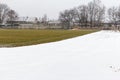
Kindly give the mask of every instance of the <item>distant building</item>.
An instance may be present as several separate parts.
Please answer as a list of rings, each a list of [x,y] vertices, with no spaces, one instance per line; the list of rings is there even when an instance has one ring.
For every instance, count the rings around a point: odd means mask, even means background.
[[[57,20],[52,20],[54,21],[48,21],[48,25],[51,26],[60,26],[61,22]]]

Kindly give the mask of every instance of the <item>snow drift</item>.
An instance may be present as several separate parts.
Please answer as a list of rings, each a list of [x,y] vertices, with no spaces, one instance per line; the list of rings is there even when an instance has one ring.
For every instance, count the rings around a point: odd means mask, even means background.
[[[0,51],[0,80],[120,80],[120,34],[119,32],[109,31],[99,31],[101,32],[97,32],[83,36],[70,39],[57,42],[50,43],[32,46],[27,47],[11,48],[1,48]]]

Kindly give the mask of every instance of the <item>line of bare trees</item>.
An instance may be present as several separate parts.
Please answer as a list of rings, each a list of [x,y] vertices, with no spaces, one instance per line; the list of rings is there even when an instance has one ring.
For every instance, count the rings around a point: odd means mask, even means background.
[[[120,22],[120,7],[112,7],[107,10],[106,11],[106,7],[102,4],[100,0],[94,0],[90,2],[86,5],[81,5],[78,7],[72,9],[66,10],[65,10],[62,12],[60,12],[59,19],[60,20],[62,25],[64,29],[70,29],[74,26],[76,25],[82,27],[91,27],[89,28],[99,27],[103,26],[103,23],[107,23],[105,22],[111,23],[115,25],[119,24],[117,23]],[[108,20],[108,21],[106,20],[107,18]]]
[[[72,26],[76,25],[77,24],[79,26],[89,27],[88,26],[92,28],[92,27],[101,26],[101,24],[104,20],[105,14],[105,7],[101,2],[100,0],[95,0],[91,2],[90,2],[86,5],[80,5],[79,7],[68,10],[66,10],[60,13],[59,20],[61,21],[63,28],[69,29],[73,27]]]
[[[106,8],[102,3],[100,0],[94,0],[90,2],[86,5],[81,5],[77,7],[70,9],[65,10],[61,12],[60,11],[59,19],[61,23],[63,29],[70,29],[74,27],[74,26],[85,27],[93,28],[97,27],[98,28],[104,25],[105,22],[110,23],[115,26],[115,27],[119,28],[120,26],[118,27],[118,23],[120,25],[120,6],[116,7],[114,7],[114,6],[106,10]],[[9,22],[10,24],[14,24],[15,21],[19,18],[17,13],[15,13],[17,12],[11,9],[5,4],[0,3],[0,24],[2,24],[6,22]],[[36,22],[42,21],[40,22],[46,24],[47,22],[47,15],[44,15],[41,19],[37,18],[36,19],[35,18]],[[29,18],[27,17],[26,16],[25,21]]]
[[[18,14],[16,13],[17,12],[11,9],[5,4],[0,3],[0,24],[2,24],[6,22],[7,21],[9,21],[12,25],[13,21],[14,21],[18,18]]]

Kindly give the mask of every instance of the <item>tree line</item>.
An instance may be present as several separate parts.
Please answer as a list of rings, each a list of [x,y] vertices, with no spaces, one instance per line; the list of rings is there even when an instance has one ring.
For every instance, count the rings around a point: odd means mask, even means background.
[[[77,7],[71,9],[67,9],[61,12],[60,12],[59,16],[59,20],[63,29],[72,29],[74,26],[85,27],[93,28],[97,27],[98,28],[103,26],[106,22],[111,24],[114,25],[114,26],[119,28],[118,25],[119,24],[120,26],[120,6],[114,7],[116,6],[111,7],[107,9],[106,10],[105,4],[104,6],[100,0],[94,0],[85,5],[84,4]],[[14,24],[19,18],[17,12],[14,10],[13,10],[5,4],[0,3],[0,24],[2,24],[6,22],[12,24]],[[46,24],[48,22],[47,17],[47,15],[45,15],[41,18],[37,18],[37,16],[35,19],[36,23],[40,23],[41,22],[42,24]],[[28,18],[29,17],[25,17],[25,22]]]
[[[87,27],[93,28],[96,27],[100,27],[104,25],[102,24],[106,22],[114,24],[116,27],[120,20],[120,7],[114,7],[114,6],[106,10],[105,4],[104,6],[100,0],[94,0],[90,2],[86,5],[81,5],[77,7],[70,9],[65,10],[61,12],[60,11],[59,17],[59,21],[60,19],[63,28],[66,29],[71,29],[73,26],[78,25],[76,26]]]

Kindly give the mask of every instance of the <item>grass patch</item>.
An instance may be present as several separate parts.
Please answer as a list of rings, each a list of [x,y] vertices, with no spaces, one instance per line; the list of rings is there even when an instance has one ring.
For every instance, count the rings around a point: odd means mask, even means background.
[[[97,31],[98,30],[31,30],[15,29],[0,29],[0,47],[12,47],[25,46],[38,44],[52,42],[58,41],[66,39],[75,37],[83,35]]]

